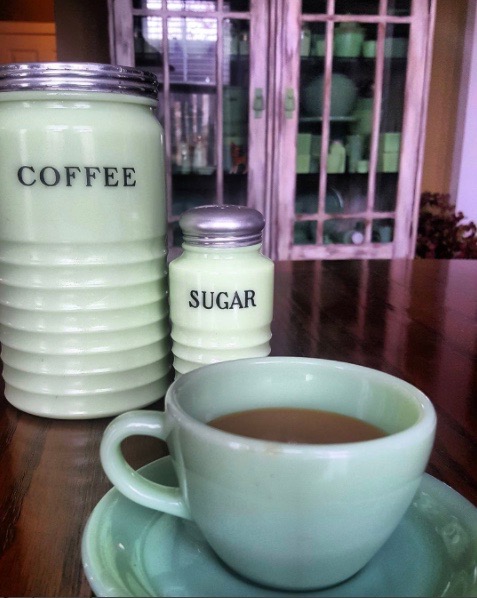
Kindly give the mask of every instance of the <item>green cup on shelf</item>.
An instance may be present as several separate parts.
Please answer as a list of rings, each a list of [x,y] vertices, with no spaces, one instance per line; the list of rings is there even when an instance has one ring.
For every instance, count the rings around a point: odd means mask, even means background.
[[[335,30],[333,47],[334,55],[337,57],[356,57],[360,56],[365,34],[363,27],[357,23],[351,22],[343,22]]]
[[[376,40],[367,40],[363,42],[362,49],[362,55],[367,58],[374,58],[376,55]]]

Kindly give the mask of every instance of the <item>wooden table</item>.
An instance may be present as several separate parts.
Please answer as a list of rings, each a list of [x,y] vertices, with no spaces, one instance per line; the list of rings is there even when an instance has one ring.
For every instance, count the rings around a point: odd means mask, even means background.
[[[434,401],[439,421],[435,446],[428,469],[429,473],[445,481],[477,506],[477,261],[381,261],[282,262],[276,265],[276,295],[273,331],[273,354],[318,357],[348,361],[376,368],[401,377],[423,390]],[[109,420],[59,421],[39,418],[19,412],[2,398],[0,402],[0,596],[91,596],[91,591],[82,571],[80,544],[83,528],[91,511],[110,486],[101,469],[98,456],[101,435]],[[143,437],[125,445],[126,456],[135,467],[164,455],[164,444]]]

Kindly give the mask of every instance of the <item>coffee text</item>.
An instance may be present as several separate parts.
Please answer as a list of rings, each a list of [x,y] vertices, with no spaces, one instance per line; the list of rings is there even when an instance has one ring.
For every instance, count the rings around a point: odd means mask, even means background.
[[[30,187],[34,185],[40,185],[48,187],[64,186],[67,187],[82,186],[89,187],[97,186],[110,187],[136,187],[135,168],[131,167],[95,166],[67,166],[57,167],[51,166],[35,167],[31,165],[24,165],[19,168],[17,172],[17,177],[20,183],[25,186]]]

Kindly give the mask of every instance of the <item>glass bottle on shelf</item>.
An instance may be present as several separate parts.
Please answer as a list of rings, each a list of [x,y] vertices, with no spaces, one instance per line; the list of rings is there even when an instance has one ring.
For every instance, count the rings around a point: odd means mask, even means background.
[[[329,151],[327,161],[327,172],[336,174],[345,172],[346,156],[346,150],[341,140],[337,139],[332,141]]]
[[[188,141],[181,141],[180,146],[180,174],[190,174],[191,170],[190,147]]]
[[[203,172],[203,169],[207,167],[207,150],[205,142],[202,136],[198,135],[195,142],[193,149],[192,167],[193,171],[198,172]]]

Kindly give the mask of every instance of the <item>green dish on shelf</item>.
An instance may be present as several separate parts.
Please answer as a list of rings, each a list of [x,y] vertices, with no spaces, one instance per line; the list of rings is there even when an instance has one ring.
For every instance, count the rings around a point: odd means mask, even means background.
[[[331,95],[330,114],[334,117],[341,117],[348,116],[351,112],[357,99],[357,88],[354,82],[348,77],[339,73],[333,73],[331,80]],[[321,75],[305,86],[302,92],[302,104],[305,111],[311,116],[321,116],[323,111],[324,80],[324,76]]]

